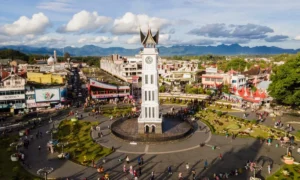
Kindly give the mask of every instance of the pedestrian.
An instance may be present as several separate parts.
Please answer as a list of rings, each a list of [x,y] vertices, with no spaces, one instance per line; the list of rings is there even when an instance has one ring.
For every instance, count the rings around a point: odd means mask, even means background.
[[[204,165],[204,169],[206,169],[208,165],[207,159],[206,161],[205,159]]]
[[[126,159],[127,164],[129,164],[130,160],[128,155],[127,154]]]
[[[140,165],[138,171],[139,169],[139,176],[143,175],[142,174],[142,167]]]
[[[139,156],[137,160],[138,160],[138,165],[141,165],[141,158]]]
[[[186,163],[186,168],[188,172],[189,169],[189,163]]]
[[[271,174],[271,165],[269,164],[267,168],[268,168],[268,173]]]
[[[142,156],[141,158],[141,164],[143,165],[144,164],[144,160]]]
[[[221,161],[222,159],[222,153],[220,153],[219,158]]]
[[[103,137],[103,133],[101,131],[100,133],[101,139]]]
[[[152,171],[151,174],[151,178],[149,179],[154,180],[155,176],[154,175],[154,171]]]
[[[41,146],[38,146],[38,150],[40,151],[41,150]]]
[[[182,178],[182,172],[179,172],[178,177],[179,180],[182,180],[183,176]]]
[[[168,174],[171,175],[172,175],[172,171],[171,166],[168,166]]]
[[[100,136],[100,132],[98,132],[98,138],[100,138],[101,134]]]
[[[123,172],[126,173],[127,172],[126,167],[126,165],[124,163],[123,168]]]
[[[196,178],[196,172],[193,168],[192,172],[192,176],[193,180],[197,179]]]

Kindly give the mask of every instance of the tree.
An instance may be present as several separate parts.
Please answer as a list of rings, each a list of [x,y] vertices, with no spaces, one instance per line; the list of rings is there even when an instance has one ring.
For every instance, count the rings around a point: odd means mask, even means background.
[[[290,105],[294,107],[300,105],[300,54],[295,55],[297,56],[293,56],[289,58],[285,64],[274,68],[273,70],[273,74],[271,75],[271,79],[272,83],[270,85],[268,89],[270,96],[271,96],[277,100],[278,102],[286,105]]]
[[[70,58],[70,54],[67,52],[65,52],[64,55],[64,61],[65,61],[69,60],[67,59]]]
[[[225,84],[225,85],[222,86],[222,91],[223,93],[227,93],[227,95],[230,91],[229,90],[229,86]]]
[[[163,85],[162,84],[159,88],[159,92],[165,92],[166,91],[166,87]]]

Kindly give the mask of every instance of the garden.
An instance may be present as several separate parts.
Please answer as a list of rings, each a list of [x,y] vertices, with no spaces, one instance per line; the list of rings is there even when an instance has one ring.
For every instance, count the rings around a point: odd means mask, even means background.
[[[266,179],[268,180],[293,180],[300,179],[300,165],[283,165],[280,169],[271,176]]]
[[[62,153],[64,152],[68,152],[72,161],[79,163],[83,165],[90,165],[93,159],[96,162],[101,158],[106,156],[111,153],[110,149],[100,146],[99,144],[95,143],[90,135],[91,127],[93,126],[97,126],[98,122],[75,121],[65,120],[59,124],[57,133],[54,134],[54,138],[58,140],[59,144],[55,147],[57,151]]]
[[[209,128],[210,126],[211,131],[216,134],[234,134],[239,136],[246,137],[263,138],[265,139],[269,137],[273,137],[275,139],[285,136],[285,132],[284,131],[272,128],[260,124],[259,125],[257,120],[247,120],[237,117],[231,116],[221,111],[211,110],[212,109],[208,109],[204,111],[199,111],[196,115],[196,117],[200,118],[202,122],[204,122]]]
[[[25,180],[29,179],[33,180],[37,180],[41,179],[34,176],[29,173],[21,166],[20,162],[11,160],[11,155],[16,152],[15,150],[15,146],[11,147],[10,146],[12,143],[17,141],[18,140],[18,136],[11,136],[3,137],[3,135],[0,139],[0,179],[13,179]]]

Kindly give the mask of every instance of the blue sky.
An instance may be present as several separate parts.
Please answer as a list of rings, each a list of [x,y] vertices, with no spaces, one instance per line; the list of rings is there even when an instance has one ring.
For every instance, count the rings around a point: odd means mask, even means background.
[[[57,47],[72,46],[78,47],[89,44],[105,47],[116,46],[130,48],[140,47],[138,32],[140,26],[144,32],[150,26],[155,31],[160,28],[160,44],[165,46],[180,45],[213,45],[239,43],[244,46],[253,46],[262,45],[296,49],[300,47],[300,25],[299,21],[300,13],[300,0],[191,0],[112,0],[38,0],[2,0],[0,8],[0,45],[23,45]]]

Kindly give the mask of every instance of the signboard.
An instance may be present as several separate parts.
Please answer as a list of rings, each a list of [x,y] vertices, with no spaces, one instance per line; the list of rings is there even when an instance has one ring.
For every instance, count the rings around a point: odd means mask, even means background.
[[[217,73],[217,68],[206,68],[206,73],[210,74],[214,74]]]
[[[6,95],[0,96],[0,100],[14,100],[21,99],[25,99],[25,94],[18,94],[14,95]]]
[[[50,105],[50,103],[27,103],[27,108],[40,107],[49,107]]]
[[[56,101],[60,101],[60,89],[58,88],[54,88],[56,89],[36,89],[35,92],[35,98],[36,102],[47,102]]]
[[[128,96],[129,94],[130,93],[126,94],[104,94],[92,95],[93,100],[94,99],[103,98],[114,98]]]
[[[1,104],[0,107],[0,109],[3,109],[10,108],[9,104]]]
[[[40,72],[48,72],[52,71],[53,67],[51,66],[40,66]]]

